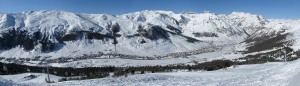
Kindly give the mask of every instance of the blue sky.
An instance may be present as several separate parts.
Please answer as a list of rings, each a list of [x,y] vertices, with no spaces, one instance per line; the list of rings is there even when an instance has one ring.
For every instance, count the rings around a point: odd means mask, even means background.
[[[28,11],[43,10],[63,10],[78,13],[96,13],[115,14],[115,15],[144,10],[164,10],[173,11],[177,14],[186,10],[190,10],[196,12],[202,12],[205,10],[215,13],[220,14],[229,14],[234,11],[245,12],[262,15],[267,18],[277,18],[296,19],[300,19],[300,0],[0,0],[0,12],[5,13],[12,13]]]

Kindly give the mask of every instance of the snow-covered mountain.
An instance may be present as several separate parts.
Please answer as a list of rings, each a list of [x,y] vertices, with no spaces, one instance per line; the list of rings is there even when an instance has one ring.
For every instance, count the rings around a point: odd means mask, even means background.
[[[75,60],[69,58],[98,58],[105,59],[115,57],[126,57],[126,59],[146,59],[163,59],[175,57],[181,57],[192,56],[188,58],[203,56],[206,58],[210,58],[206,53],[220,53],[215,58],[225,58],[224,54],[240,50],[241,51],[247,50],[246,47],[254,42],[261,41],[275,36],[280,33],[285,33],[282,31],[298,28],[295,22],[300,20],[268,20],[259,15],[240,12],[234,12],[228,15],[222,14],[216,14],[207,12],[199,13],[192,12],[174,13],[171,11],[147,10],[120,15],[96,14],[81,14],[55,10],[48,11],[34,11],[19,13],[0,13],[0,56],[3,62],[12,62],[8,59],[16,59],[17,62],[27,61],[31,59],[30,61],[43,61],[53,59],[49,62],[54,62],[58,59],[68,58],[67,60]]]

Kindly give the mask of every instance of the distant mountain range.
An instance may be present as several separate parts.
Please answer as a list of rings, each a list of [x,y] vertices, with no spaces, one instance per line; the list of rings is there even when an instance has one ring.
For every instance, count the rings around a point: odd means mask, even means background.
[[[200,58],[191,58],[201,56],[207,59],[233,58],[228,57],[228,53],[235,53],[234,58],[240,58],[250,55],[256,55],[260,52],[268,52],[287,47],[298,51],[298,33],[296,33],[300,27],[300,20],[274,19],[266,19],[262,16],[248,13],[238,12],[234,12],[228,15],[205,12],[201,13],[192,12],[174,13],[171,11],[147,10],[119,15],[97,14],[79,14],[70,12],[54,10],[48,11],[34,11],[19,13],[0,13],[0,55],[2,62],[10,62],[21,63],[28,62],[35,65],[43,62],[52,63],[79,61],[83,59],[107,59],[116,58],[136,60],[136,59],[145,60],[179,58],[184,58],[186,57],[192,61],[198,60]],[[219,54],[214,57],[214,52]],[[165,64],[171,64],[171,62]],[[131,62],[126,63],[131,64]]]

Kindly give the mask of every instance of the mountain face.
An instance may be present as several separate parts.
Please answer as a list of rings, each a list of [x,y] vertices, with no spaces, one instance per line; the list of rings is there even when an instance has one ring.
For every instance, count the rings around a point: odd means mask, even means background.
[[[106,56],[105,58],[113,56],[126,57],[126,59],[138,58],[145,59],[160,59],[168,57],[185,57],[191,55],[199,55],[203,53],[212,52],[222,49],[225,47],[231,47],[230,51],[226,50],[229,53],[235,51],[247,51],[249,48],[260,44],[267,39],[283,35],[286,31],[285,30],[296,28],[295,24],[291,24],[297,20],[268,20],[259,15],[249,14],[251,13],[234,12],[228,15],[221,14],[219,15],[207,12],[202,13],[186,12],[177,14],[170,11],[150,11],[148,10],[120,15],[94,14],[78,14],[70,12],[51,10],[53,11],[35,11],[19,13],[12,13],[8,14],[2,13],[0,15],[0,56],[3,61],[9,61],[9,59],[20,59],[16,62],[31,60],[42,61],[55,61],[58,59],[81,57],[81,56],[96,57]],[[287,39],[288,35],[281,39]],[[254,52],[258,52],[255,47]],[[266,50],[265,48],[258,51]]]

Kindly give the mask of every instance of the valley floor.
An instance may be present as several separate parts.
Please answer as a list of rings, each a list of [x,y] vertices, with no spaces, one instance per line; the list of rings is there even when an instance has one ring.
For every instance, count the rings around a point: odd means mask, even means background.
[[[242,65],[235,67],[237,68],[229,67],[230,68],[214,71],[203,71],[185,72],[159,73],[153,73],[134,75],[130,75],[126,77],[96,79],[75,81],[69,81],[54,83],[49,84],[44,81],[46,74],[34,73],[32,74],[38,76],[36,78],[28,79],[23,78],[30,74],[8,75],[0,76],[1,82],[0,80],[0,84],[4,84],[9,83],[6,85],[28,85],[41,86],[45,85],[58,86],[125,86],[156,86],[154,85],[161,86],[200,86],[198,85],[205,86],[238,86],[268,86],[272,85],[273,86],[295,86],[300,84],[298,81],[300,77],[300,60],[296,60],[291,62],[273,62],[262,64]],[[51,76],[56,79],[60,77]]]

